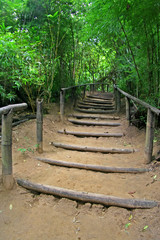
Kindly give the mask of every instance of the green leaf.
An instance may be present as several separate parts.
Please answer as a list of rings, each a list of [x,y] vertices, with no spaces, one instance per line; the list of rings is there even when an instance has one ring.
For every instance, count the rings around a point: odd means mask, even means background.
[[[125,229],[129,229],[128,228],[131,224],[132,223],[128,223],[126,224],[125,225]]]
[[[145,227],[144,225],[143,231],[147,230],[149,226],[147,224]]]

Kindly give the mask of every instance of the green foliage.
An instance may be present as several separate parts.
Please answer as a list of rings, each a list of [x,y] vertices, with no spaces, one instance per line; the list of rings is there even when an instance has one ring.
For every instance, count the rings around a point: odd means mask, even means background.
[[[160,13],[160,6],[158,0],[125,0],[121,1],[117,0],[111,0],[107,1],[97,0],[90,1],[74,0],[69,1],[45,0],[1,0],[0,9],[1,18],[0,25],[0,99],[1,105],[5,105],[11,102],[26,101],[30,106],[34,112],[35,106],[35,101],[37,97],[42,97],[48,102],[56,100],[59,95],[60,88],[78,84],[97,82],[101,78],[103,83],[110,82],[115,82],[124,90],[142,99],[155,106],[160,105]]]

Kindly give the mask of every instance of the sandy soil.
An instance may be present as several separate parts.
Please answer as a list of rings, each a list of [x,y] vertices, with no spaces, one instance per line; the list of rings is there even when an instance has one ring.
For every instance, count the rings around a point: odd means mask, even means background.
[[[122,125],[117,127],[82,126],[74,125],[65,119],[64,125],[60,122],[59,111],[57,104],[53,104],[49,106],[49,114],[44,116],[44,153],[40,155],[36,150],[36,120],[31,120],[13,128],[13,169],[15,179],[21,178],[29,180],[36,183],[41,183],[75,190],[116,196],[126,198],[136,198],[160,201],[159,180],[160,182],[160,164],[154,161],[147,167],[152,167],[154,171],[141,174],[132,174],[104,173],[53,166],[40,162],[34,158],[39,156],[57,160],[99,165],[123,167],[145,167],[144,162],[144,154],[145,132],[144,130],[139,131],[135,126],[129,126],[123,114],[120,115],[120,120],[114,120]],[[0,187],[0,240],[107,240],[122,240],[160,240],[160,210],[158,207],[146,210],[133,210],[115,207],[107,207],[97,204],[83,203],[77,202],[67,199],[60,199],[56,197],[42,194],[33,193],[16,185],[12,191],[6,191],[3,187],[1,182]],[[50,144],[52,141],[78,145],[121,148],[137,149],[137,152],[129,154],[113,154],[89,153],[66,150],[55,147]],[[117,132],[126,134],[121,138],[80,138],[69,135],[58,134],[57,130],[64,129],[91,132]],[[157,141],[154,146],[154,155],[160,149]],[[0,159],[0,178],[1,176],[1,157]]]

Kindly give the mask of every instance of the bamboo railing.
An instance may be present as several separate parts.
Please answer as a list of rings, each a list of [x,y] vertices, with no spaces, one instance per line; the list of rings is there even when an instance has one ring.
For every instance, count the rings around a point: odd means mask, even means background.
[[[14,182],[12,170],[12,127],[13,111],[18,111],[27,108],[27,104],[25,103],[21,103],[23,104],[16,104],[10,105],[0,108],[0,115],[2,115],[2,140],[1,144],[2,154],[2,178],[3,184],[6,189],[12,189],[14,184]]]
[[[131,105],[130,101],[132,100],[132,101],[137,103],[141,105],[147,109],[147,117],[146,130],[145,149],[145,163],[147,164],[151,162],[152,161],[153,145],[154,136],[155,120],[156,115],[158,115],[160,114],[160,110],[139,99],[125,92],[119,88],[115,85],[114,85],[116,100],[117,112],[120,112],[121,106],[121,94],[125,96],[126,106],[126,117],[129,122],[131,119]]]

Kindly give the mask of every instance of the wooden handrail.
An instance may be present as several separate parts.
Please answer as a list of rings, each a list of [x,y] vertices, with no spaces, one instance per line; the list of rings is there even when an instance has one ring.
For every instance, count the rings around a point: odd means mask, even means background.
[[[2,114],[6,114],[12,109],[15,111],[21,110],[27,108],[27,104],[26,103],[22,103],[20,104],[14,104],[10,105],[0,108],[0,116]]]
[[[125,92],[119,88],[115,85],[114,84],[114,88],[116,91],[116,99],[117,111],[119,112],[121,108],[121,101],[120,94],[122,94],[125,96],[126,100],[126,117],[129,121],[130,123],[131,117],[131,113],[130,100],[131,100],[141,105],[146,108],[147,108],[147,117],[146,130],[145,149],[145,163],[149,163],[152,161],[153,145],[154,136],[155,120],[155,115],[159,115],[160,114],[160,110],[139,99]]]
[[[116,89],[121,93],[128,98],[141,105],[145,107],[146,108],[150,108],[152,112],[153,112],[158,115],[160,114],[160,110],[156,108],[141,100],[125,92],[119,88],[115,85],[114,86],[115,90]]]
[[[65,88],[61,88],[62,91],[69,90],[73,88],[87,86],[93,85],[104,84],[102,83],[98,83],[100,82],[96,83],[90,83],[78,85],[72,86]]]

